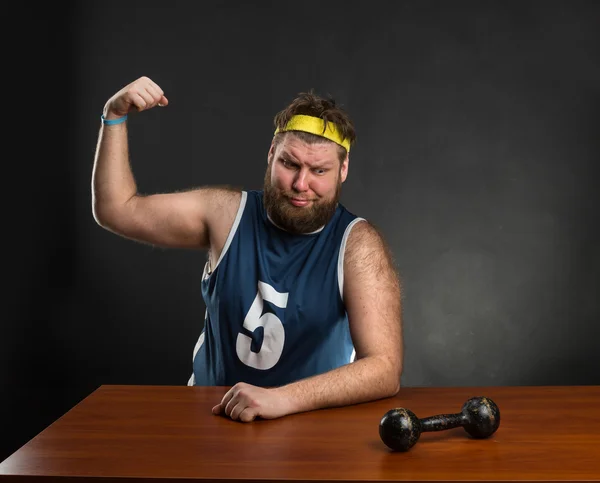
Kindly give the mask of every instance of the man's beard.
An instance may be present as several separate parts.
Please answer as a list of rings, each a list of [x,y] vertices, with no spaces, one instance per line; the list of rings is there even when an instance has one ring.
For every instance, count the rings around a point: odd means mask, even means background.
[[[271,185],[271,163],[269,163],[264,180],[264,205],[271,220],[279,227],[291,233],[298,234],[312,233],[323,227],[332,217],[336,211],[341,189],[341,183],[339,177],[336,186],[336,190],[334,196],[331,200],[312,200],[310,205],[306,207],[299,207],[292,205],[290,199],[299,195],[295,192],[286,192]]]

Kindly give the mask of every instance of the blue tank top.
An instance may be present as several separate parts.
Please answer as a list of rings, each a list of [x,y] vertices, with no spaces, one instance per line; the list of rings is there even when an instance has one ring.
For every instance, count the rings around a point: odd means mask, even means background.
[[[353,361],[354,350],[343,300],[343,258],[346,240],[352,225],[362,219],[349,212],[339,203],[331,220],[319,231],[311,234],[293,235],[275,226],[268,217],[264,207],[262,191],[243,191],[239,208],[221,255],[212,271],[205,267],[201,285],[206,308],[204,328],[194,349],[193,372],[187,385],[218,386],[231,386],[239,382],[265,387],[278,386],[328,371]]]

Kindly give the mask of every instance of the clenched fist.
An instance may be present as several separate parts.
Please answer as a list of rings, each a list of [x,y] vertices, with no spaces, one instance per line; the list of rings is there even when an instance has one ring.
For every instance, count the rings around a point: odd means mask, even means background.
[[[259,417],[266,419],[274,419],[284,416],[293,412],[289,398],[282,393],[280,388],[264,388],[255,386],[245,383],[237,383],[225,394],[220,403],[212,408],[212,414],[227,416],[234,420],[238,420],[244,422],[250,422]]]
[[[124,87],[111,97],[104,106],[104,119],[113,119],[124,116],[133,110],[141,111],[150,109],[156,106],[164,106],[168,105],[168,100],[164,95],[163,90],[153,81],[147,77],[143,76]]]

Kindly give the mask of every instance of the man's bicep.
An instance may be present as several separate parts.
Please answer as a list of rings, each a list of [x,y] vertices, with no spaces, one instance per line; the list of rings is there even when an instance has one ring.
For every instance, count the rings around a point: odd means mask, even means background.
[[[402,339],[401,298],[401,287],[399,277],[389,250],[381,236],[372,225],[366,222],[360,222],[353,227],[348,238],[344,260],[344,300],[350,323],[350,328],[356,351],[357,359],[369,356],[380,356],[390,360],[394,364],[401,366],[403,343]]]
[[[120,215],[119,226],[114,230],[126,237],[157,246],[173,248],[191,248],[204,249],[209,247],[211,234],[214,225],[225,219],[227,214],[234,209],[235,194],[226,190],[211,188],[201,188],[188,191],[134,197],[128,202],[126,207]]]

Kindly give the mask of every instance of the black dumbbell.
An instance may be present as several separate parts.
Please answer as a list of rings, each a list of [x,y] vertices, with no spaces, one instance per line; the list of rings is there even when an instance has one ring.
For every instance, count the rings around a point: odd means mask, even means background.
[[[498,428],[500,423],[500,412],[498,406],[488,397],[474,397],[467,400],[462,407],[461,413],[455,414],[443,414],[420,419],[409,409],[401,408],[394,408],[385,413],[379,424],[379,433],[382,441],[390,448],[397,451],[406,451],[416,444],[422,432],[440,431],[459,427],[463,427],[468,434],[475,438],[486,438],[493,434]]]

